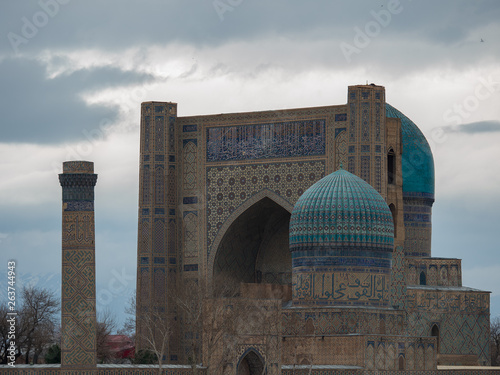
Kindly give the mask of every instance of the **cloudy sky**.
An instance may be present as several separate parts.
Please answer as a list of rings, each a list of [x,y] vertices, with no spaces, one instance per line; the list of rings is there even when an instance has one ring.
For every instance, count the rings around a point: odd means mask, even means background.
[[[433,211],[433,256],[463,258],[463,285],[492,291],[492,315],[500,315],[500,253],[498,237],[500,222],[500,9],[499,1],[401,1],[197,0],[136,1],[54,0],[27,1],[5,0],[0,3],[0,263],[6,267],[7,259],[17,259],[18,272],[36,274],[60,272],[61,189],[57,178],[63,160],[93,160],[99,177],[96,189],[97,260],[99,308],[123,309],[119,294],[129,294],[135,289],[136,236],[138,193],[139,115],[141,101],[177,101],[179,116],[338,104],[346,103],[347,86],[373,82],[386,87],[386,100],[411,118],[426,135],[433,151],[436,167],[436,200]]]

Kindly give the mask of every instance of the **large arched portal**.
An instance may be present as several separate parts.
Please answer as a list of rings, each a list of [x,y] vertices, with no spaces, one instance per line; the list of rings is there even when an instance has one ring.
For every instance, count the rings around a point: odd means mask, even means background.
[[[250,207],[234,220],[225,233],[218,247],[214,263],[214,278],[230,279],[237,283],[262,283],[285,284],[291,283],[291,256],[288,246],[288,240],[290,213],[271,199],[265,197]]]
[[[237,375],[259,375],[263,374],[264,368],[264,364],[261,357],[254,351],[250,350],[240,361],[238,364]]]

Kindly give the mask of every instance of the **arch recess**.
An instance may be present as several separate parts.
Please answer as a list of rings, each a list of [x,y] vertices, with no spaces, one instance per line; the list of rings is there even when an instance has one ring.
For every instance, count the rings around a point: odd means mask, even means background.
[[[266,374],[265,367],[265,363],[263,358],[261,354],[257,350],[253,348],[249,348],[243,353],[238,362],[237,367],[237,375],[257,375]]]
[[[268,189],[263,189],[248,199],[235,210],[222,225],[213,242],[210,247],[210,250],[207,262],[207,285],[212,285],[214,273],[214,266],[217,254],[222,241],[230,228],[240,216],[257,203],[267,198],[289,214],[291,214],[293,208],[292,204],[274,192]]]

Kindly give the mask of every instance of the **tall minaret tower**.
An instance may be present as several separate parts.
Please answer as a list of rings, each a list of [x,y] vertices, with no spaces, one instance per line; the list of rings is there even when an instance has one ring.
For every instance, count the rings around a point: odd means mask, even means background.
[[[96,298],[95,275],[95,236],[94,213],[94,188],[98,175],[93,173],[93,162],[83,161],[69,161],[63,163],[63,173],[58,176],[62,187],[62,268],[61,321],[62,326],[61,365],[62,374],[82,373],[91,374],[96,370]]]

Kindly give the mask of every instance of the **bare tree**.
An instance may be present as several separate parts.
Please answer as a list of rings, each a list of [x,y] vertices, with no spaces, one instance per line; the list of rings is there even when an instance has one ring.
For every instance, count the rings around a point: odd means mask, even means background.
[[[21,292],[22,300],[22,306],[19,312],[19,335],[20,349],[25,358],[25,363],[37,363],[39,356],[48,345],[52,344],[57,328],[57,314],[59,311],[59,302],[55,297],[54,293],[46,289],[29,286],[23,288]]]
[[[209,374],[222,374],[226,365],[230,362],[229,353],[235,351],[232,342],[234,338],[235,318],[234,302],[231,298],[236,296],[238,292],[235,282],[223,276],[217,276],[210,288],[207,284],[192,280],[186,280],[182,288],[172,295],[172,299],[176,305],[182,318],[184,334],[184,347],[188,349],[187,358],[188,362],[191,366],[193,374],[197,374],[199,370],[198,364],[203,363],[208,369]]]
[[[130,332],[137,323],[140,318],[142,330],[136,332],[135,342],[141,341],[141,350],[149,351],[153,353],[158,364],[158,374],[162,374],[163,363],[168,352],[168,346],[172,331],[171,320],[167,313],[161,308],[154,306],[148,306],[147,310],[143,310],[139,316],[135,316],[136,312],[136,301],[135,294],[130,300],[130,306],[126,309],[129,316],[123,329]],[[136,351],[136,356],[139,354]]]
[[[236,348],[236,318],[238,309],[235,308],[236,298],[219,297],[221,298],[210,298],[205,300],[203,304],[203,362],[208,370],[208,375],[222,374],[226,373],[227,367],[232,361]]]
[[[105,310],[97,314],[96,337],[96,344],[97,358],[100,363],[109,363],[113,358],[113,354],[109,345],[109,337],[114,329],[116,328],[116,323],[115,318],[109,310]]]
[[[266,354],[262,375],[267,374],[279,374],[281,371],[278,366],[280,360],[281,350],[281,337],[282,333],[281,322],[281,311],[280,306],[282,302],[281,300],[269,300],[264,304],[256,300],[253,304],[257,303],[256,307],[260,314],[260,325],[261,329],[260,333],[264,336],[264,347]]]
[[[491,320],[490,327],[491,354],[491,366],[498,366],[500,363],[500,317],[497,316]]]
[[[140,338],[144,344],[144,348],[154,353],[157,359],[159,367],[158,370],[158,374],[162,374],[162,365],[166,355],[167,355],[169,341],[171,334],[171,328],[169,318],[163,310],[152,307],[150,311],[142,314],[141,318],[144,324],[143,327],[143,331]]]
[[[184,332],[182,336],[183,340],[183,346],[187,349],[186,356],[187,363],[191,366],[193,374],[198,374],[198,369],[197,365],[201,362],[201,343],[203,311],[202,304],[207,292],[204,285],[200,286],[197,281],[191,280],[186,280],[184,286],[171,296],[176,305],[181,316],[182,328]]]
[[[12,354],[8,352],[10,345],[11,339],[14,335],[13,331],[14,332],[18,331],[18,326],[17,321],[14,320],[8,315],[9,311],[7,305],[2,305],[0,308],[0,364],[6,364],[9,362],[8,357]],[[16,359],[20,354],[18,351],[15,355]],[[10,320],[12,320],[12,325]],[[11,331],[11,326],[13,327]]]
[[[230,276],[221,274],[215,277],[211,288],[206,287],[206,296],[203,301],[203,324],[202,328],[203,336],[203,362],[208,370],[208,375],[215,374],[223,374],[230,371],[228,365],[232,364],[237,348],[236,338],[237,340],[238,317],[241,313],[241,304],[239,303],[240,287],[239,283]]]
[[[125,309],[125,313],[127,314],[127,318],[125,320],[123,327],[118,330],[118,334],[125,335],[129,337],[135,344],[136,322],[136,295],[135,290],[130,296],[128,304]]]

